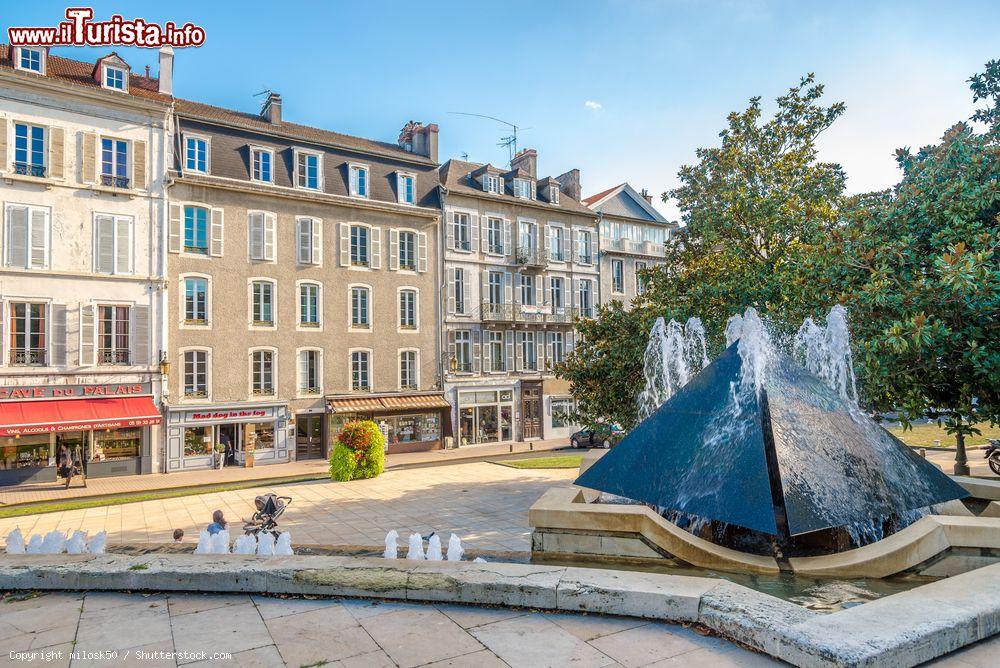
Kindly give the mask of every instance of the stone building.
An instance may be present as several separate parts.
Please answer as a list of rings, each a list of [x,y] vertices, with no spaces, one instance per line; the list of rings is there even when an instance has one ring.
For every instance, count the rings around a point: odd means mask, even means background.
[[[518,153],[506,168],[451,159],[440,168],[441,194],[445,232],[440,236],[445,288],[441,295],[445,334],[444,361],[445,389],[453,407],[457,445],[549,438],[568,435],[572,429],[565,416],[573,410],[567,383],[554,377],[552,370],[573,347],[575,317],[592,317],[599,298],[598,248],[596,215],[580,202],[579,172],[575,169],[558,177],[537,178],[537,151],[529,148]]]
[[[663,263],[665,242],[677,228],[676,223],[671,223],[652,206],[652,198],[646,190],[638,193],[629,183],[624,183],[584,199],[583,203],[597,214],[600,224],[600,293],[604,304],[617,299],[627,305],[645,289],[642,270]]]
[[[129,64],[112,52],[93,64],[49,55],[46,48],[0,46],[0,196],[3,228],[0,246],[0,484],[56,479],[56,451],[65,445],[91,478],[155,471],[161,441],[159,408],[161,351],[166,347],[157,327],[164,298],[159,230],[165,213],[163,164],[170,123],[171,52],[162,52],[160,80],[132,73]]]
[[[373,418],[385,431],[389,452],[441,448],[450,424],[440,384],[437,290],[440,283],[438,258],[437,126],[408,123],[395,143],[379,142],[289,122],[282,115],[282,97],[271,92],[260,113],[247,113],[176,99],[177,134],[172,156],[169,216],[164,228],[170,295],[165,321],[172,365],[167,402],[167,471],[210,466],[213,448],[227,449],[227,464],[258,465],[325,456],[344,421],[357,417]]]

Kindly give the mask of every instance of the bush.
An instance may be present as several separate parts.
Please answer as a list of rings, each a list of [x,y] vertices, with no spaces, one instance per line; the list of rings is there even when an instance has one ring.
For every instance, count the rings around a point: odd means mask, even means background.
[[[385,458],[384,453],[385,441],[380,429],[372,420],[358,420],[346,424],[338,437],[338,441],[331,458],[331,478],[338,480],[361,479],[377,477],[384,469]]]

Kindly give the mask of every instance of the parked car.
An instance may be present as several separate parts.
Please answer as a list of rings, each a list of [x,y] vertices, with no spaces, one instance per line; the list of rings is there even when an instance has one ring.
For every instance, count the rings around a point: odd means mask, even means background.
[[[571,435],[570,440],[572,448],[591,447],[602,447],[607,449],[618,443],[624,436],[626,432],[616,425],[598,425],[594,427],[583,429]]]

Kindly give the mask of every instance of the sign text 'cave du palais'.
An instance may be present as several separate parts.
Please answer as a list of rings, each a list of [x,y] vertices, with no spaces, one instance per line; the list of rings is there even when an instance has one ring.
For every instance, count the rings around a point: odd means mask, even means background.
[[[32,385],[6,386],[0,387],[0,401],[43,399],[89,398],[134,396],[151,394],[151,383],[129,383],[127,384],[58,385]]]

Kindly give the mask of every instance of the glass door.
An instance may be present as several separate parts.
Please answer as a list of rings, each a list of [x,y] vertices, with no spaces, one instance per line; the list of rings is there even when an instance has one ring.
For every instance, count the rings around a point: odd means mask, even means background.
[[[320,459],[324,458],[323,435],[323,415],[299,415],[296,419],[296,459]]]

